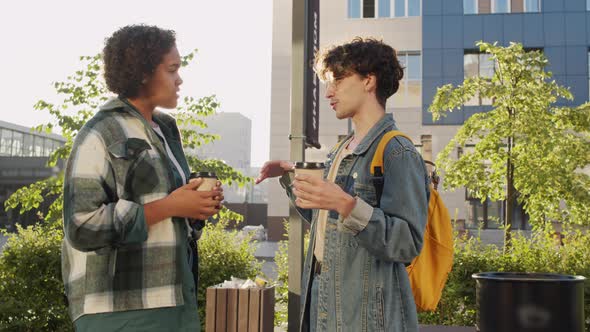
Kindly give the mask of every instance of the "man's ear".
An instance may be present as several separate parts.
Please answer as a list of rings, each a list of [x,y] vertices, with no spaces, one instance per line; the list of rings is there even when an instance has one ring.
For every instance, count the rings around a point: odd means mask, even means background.
[[[375,75],[374,74],[370,74],[365,77],[365,91],[368,92],[372,92],[376,91],[377,85],[377,79]]]

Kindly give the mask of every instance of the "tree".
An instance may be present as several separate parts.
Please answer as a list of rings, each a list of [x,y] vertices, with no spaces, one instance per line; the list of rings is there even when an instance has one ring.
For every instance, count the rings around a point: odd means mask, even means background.
[[[40,99],[34,106],[36,110],[49,112],[56,121],[35,127],[34,130],[49,132],[56,126],[61,127],[62,134],[66,139],[65,145],[52,153],[47,166],[53,167],[60,159],[65,160],[69,156],[75,136],[81,128],[101,105],[108,99],[108,91],[100,75],[101,71],[101,55],[79,57],[85,69],[76,71],[74,75],[68,76],[66,82],[55,82],[53,85],[58,95],[63,96],[62,102],[58,104],[50,103]],[[11,195],[5,203],[6,209],[15,209],[19,207],[21,213],[37,208],[48,197],[57,197],[45,215],[41,214],[40,218],[60,228],[61,223],[63,200],[63,170],[58,176],[39,181],[28,186],[21,188]],[[217,98],[213,95],[197,99],[189,96],[183,98],[174,115],[181,129],[182,138],[185,149],[192,149],[219,139],[218,135],[199,133],[190,128],[207,128],[204,118],[215,113],[219,106]],[[190,168],[196,170],[215,171],[222,182],[229,186],[235,183],[240,187],[251,183],[252,179],[235,170],[220,160],[214,159],[201,159],[193,155],[186,155]],[[217,218],[236,220],[242,220],[242,216],[223,207]],[[182,58],[182,67],[188,66],[193,59],[197,49]]]
[[[548,61],[541,51],[526,51],[521,44],[513,43],[505,47],[478,41],[477,45],[482,53],[490,53],[490,60],[495,62],[494,76],[468,78],[459,86],[445,85],[439,88],[429,109],[435,121],[456,109],[462,108],[465,103],[475,96],[492,100],[491,110],[473,115],[460,128],[454,137],[438,156],[437,163],[445,172],[445,186],[451,189],[466,187],[477,199],[506,200],[504,221],[505,235],[505,246],[510,246],[510,226],[512,222],[512,210],[517,200],[522,204],[533,226],[538,229],[548,227],[551,221],[576,224],[590,224],[590,175],[582,170],[590,165],[590,104],[586,103],[576,107],[554,106],[560,98],[572,101],[573,97],[569,90],[556,83],[550,72],[545,71]],[[473,143],[474,147],[456,159],[451,156],[456,147],[464,147],[469,143]]]

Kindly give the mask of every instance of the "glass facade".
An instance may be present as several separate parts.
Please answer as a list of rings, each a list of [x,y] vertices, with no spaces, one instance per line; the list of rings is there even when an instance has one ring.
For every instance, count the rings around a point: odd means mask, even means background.
[[[421,0],[348,0],[348,18],[371,18],[410,17],[421,16]]]
[[[26,132],[5,128],[0,128],[0,157],[47,157],[55,150],[64,145],[64,142],[59,140],[41,136],[31,132]]]
[[[502,14],[506,13],[541,12],[541,0],[463,0],[463,14]],[[587,1],[587,5],[588,3],[590,0]]]

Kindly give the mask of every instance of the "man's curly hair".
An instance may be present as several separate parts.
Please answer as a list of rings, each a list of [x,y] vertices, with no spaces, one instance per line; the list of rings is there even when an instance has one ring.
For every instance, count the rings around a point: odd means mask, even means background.
[[[398,60],[395,50],[390,46],[377,39],[357,37],[351,41],[342,45],[333,46],[317,54],[315,58],[315,70],[321,81],[328,81],[341,79],[356,73],[364,77],[371,74],[376,76],[377,84],[376,95],[379,103],[385,108],[385,101],[399,89],[399,82],[403,77],[404,73],[403,69]]]
[[[161,62],[165,54],[169,52],[174,46],[176,41],[175,32],[171,30],[165,30],[155,26],[139,25],[130,25],[121,28],[105,41],[105,46],[103,50],[104,74],[106,84],[109,90],[125,98],[133,98],[138,96],[143,79],[151,77],[157,67]]]

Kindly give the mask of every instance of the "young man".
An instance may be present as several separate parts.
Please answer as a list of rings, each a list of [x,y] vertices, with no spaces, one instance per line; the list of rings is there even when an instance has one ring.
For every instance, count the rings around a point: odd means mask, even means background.
[[[392,115],[385,113],[385,101],[398,90],[403,73],[393,48],[378,40],[357,38],[346,44],[333,47],[319,55],[316,61],[316,73],[327,84],[326,95],[338,119],[351,118],[355,130],[328,155],[327,165],[323,181],[302,175],[291,181],[292,163],[284,161],[270,161],[263,166],[257,183],[269,177],[283,176],[280,181],[304,218],[312,222],[309,248],[304,266],[302,295],[301,326],[303,331],[418,331],[416,309],[405,266],[420,253],[427,216],[429,190],[427,172],[423,161],[410,140],[397,136],[387,144],[384,153],[383,187],[378,193],[370,172],[370,164],[380,139],[386,132],[397,129]]]

